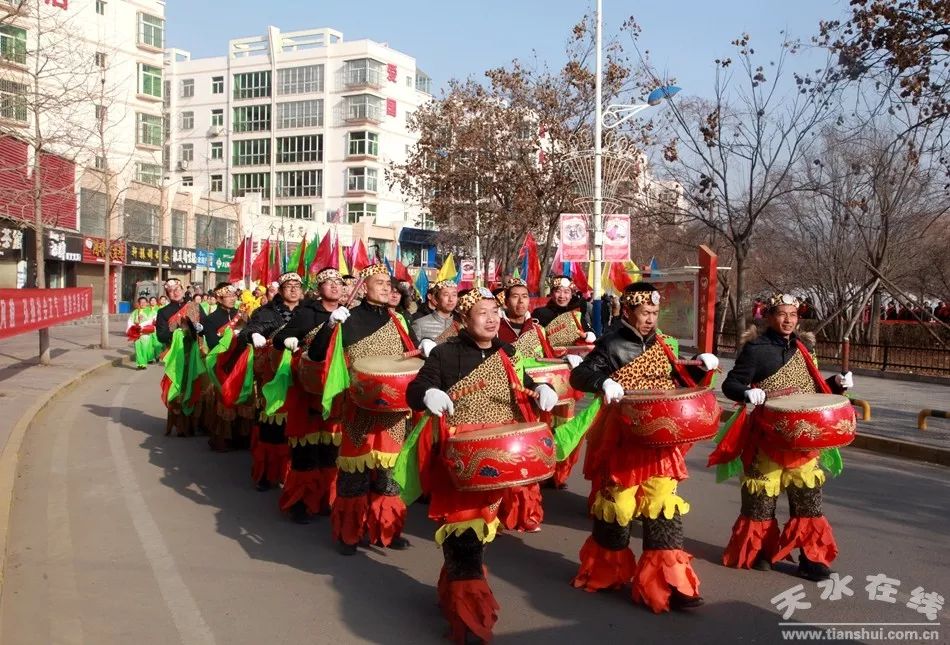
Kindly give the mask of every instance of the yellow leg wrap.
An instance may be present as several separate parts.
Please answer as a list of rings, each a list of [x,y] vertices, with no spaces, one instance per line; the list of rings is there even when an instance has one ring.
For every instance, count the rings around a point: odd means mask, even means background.
[[[609,523],[615,523],[622,526],[627,526],[633,519],[636,509],[636,497],[637,487],[626,488],[614,487],[609,487],[605,490],[598,491],[591,511],[596,518]]]
[[[365,454],[353,457],[349,456],[337,456],[337,465],[340,471],[351,473],[356,472],[362,472],[368,469],[385,468],[394,468],[399,453],[386,453],[375,450]]]
[[[741,478],[741,484],[754,494],[764,493],[772,498],[779,495],[782,489],[782,467],[767,457],[763,452],[759,452],[753,463],[753,470],[760,474],[753,478],[744,474]]]
[[[437,544],[441,546],[446,539],[451,536],[460,536],[467,530],[472,528],[481,543],[486,544],[494,540],[500,522],[497,518],[487,523],[482,517],[474,520],[444,524],[435,532],[435,540]]]
[[[657,519],[661,513],[668,519],[672,519],[678,510],[682,516],[689,512],[690,506],[684,499],[676,494],[678,482],[674,478],[653,476],[641,483],[637,501],[636,516],[652,519]]]
[[[787,469],[782,472],[781,481],[783,489],[791,485],[801,488],[803,487],[810,488],[823,485],[826,478],[825,472],[819,467],[817,458],[799,467]]]

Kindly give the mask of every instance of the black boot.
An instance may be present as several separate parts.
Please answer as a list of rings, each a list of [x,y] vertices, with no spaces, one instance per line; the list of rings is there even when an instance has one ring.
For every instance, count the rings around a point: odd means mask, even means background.
[[[311,519],[305,503],[303,501],[299,501],[291,507],[290,516],[292,521],[297,524],[306,525],[310,523]]]
[[[271,484],[266,478],[262,478],[256,485],[256,490],[260,492],[265,492],[271,490]]]
[[[809,560],[802,549],[800,551],[798,573],[799,576],[808,580],[815,582],[829,579],[833,571],[827,566],[821,563]]]
[[[674,588],[672,591],[670,599],[670,607],[674,610],[683,610],[696,608],[704,604],[704,599],[700,596],[691,597],[683,594],[678,590]]]
[[[392,539],[390,544],[388,548],[395,550],[403,550],[408,549],[411,545],[410,541],[406,538],[401,536],[397,536]]]
[[[339,541],[338,544],[338,552],[342,555],[347,556],[351,556],[356,554],[358,549],[356,544],[352,545]]]

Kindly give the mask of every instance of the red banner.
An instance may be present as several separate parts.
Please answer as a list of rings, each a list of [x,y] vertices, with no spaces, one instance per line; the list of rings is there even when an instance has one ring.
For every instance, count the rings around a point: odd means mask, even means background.
[[[387,116],[391,116],[396,117],[396,99],[386,99],[386,112]]]
[[[52,326],[92,315],[92,287],[77,288],[33,289],[0,289],[0,339]]]
[[[589,261],[588,250],[589,243],[588,220],[587,215],[581,214],[560,214],[560,249],[562,262],[585,262]]]
[[[603,262],[624,262],[631,259],[630,250],[630,216],[626,214],[610,214],[603,216],[603,229],[604,233],[603,250]]]

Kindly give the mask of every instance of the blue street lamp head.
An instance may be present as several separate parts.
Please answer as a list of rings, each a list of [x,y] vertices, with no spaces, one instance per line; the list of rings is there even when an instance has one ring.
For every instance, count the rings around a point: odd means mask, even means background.
[[[647,96],[647,103],[652,106],[655,106],[662,102],[663,99],[668,99],[670,98],[681,90],[681,88],[674,86],[665,86],[654,90]]]

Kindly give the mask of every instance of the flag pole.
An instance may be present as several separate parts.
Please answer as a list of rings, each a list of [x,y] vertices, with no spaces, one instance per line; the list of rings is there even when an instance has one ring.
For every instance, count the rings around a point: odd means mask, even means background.
[[[602,0],[596,0],[595,57],[595,107],[594,126],[593,231],[593,258],[594,262],[592,314],[592,322],[595,330],[599,335],[602,329],[601,312],[601,301],[603,294],[602,275],[603,234],[602,225],[602,127]]]

